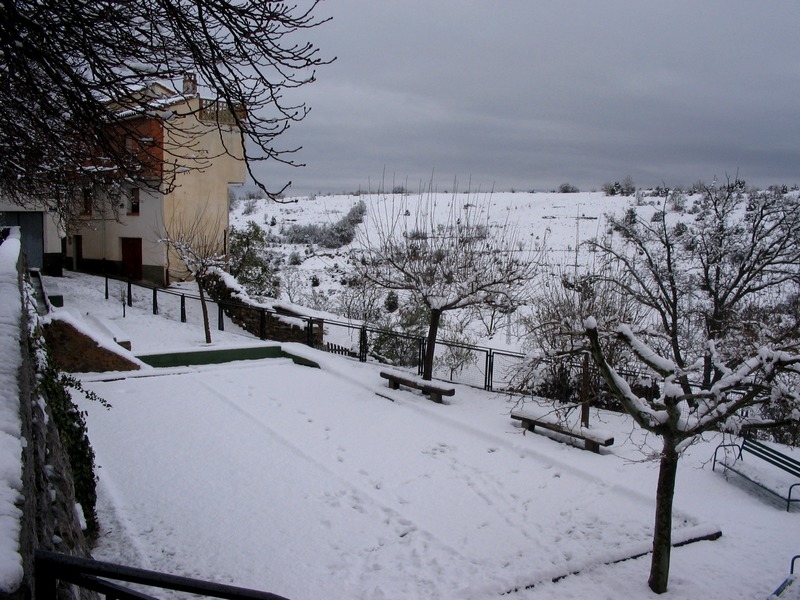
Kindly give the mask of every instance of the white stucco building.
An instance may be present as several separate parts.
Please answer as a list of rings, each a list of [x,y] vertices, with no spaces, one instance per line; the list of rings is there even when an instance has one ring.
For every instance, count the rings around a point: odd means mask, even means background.
[[[205,238],[214,240],[224,253],[228,234],[229,186],[244,183],[246,166],[243,160],[243,137],[229,111],[213,101],[200,96],[193,76],[187,76],[181,94],[156,83],[145,90],[158,108],[153,117],[130,116],[121,111],[121,118],[128,119],[124,143],[131,153],[142,153],[142,175],[138,180],[126,181],[114,208],[107,201],[102,209],[90,198],[85,199],[79,226],[68,230],[64,246],[67,267],[119,275],[163,285],[188,276],[181,262],[161,240],[168,235],[191,227],[201,230]]]

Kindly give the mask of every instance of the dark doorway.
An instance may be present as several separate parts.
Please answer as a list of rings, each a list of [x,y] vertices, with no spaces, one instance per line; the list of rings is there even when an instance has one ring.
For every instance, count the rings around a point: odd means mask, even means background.
[[[135,280],[142,280],[142,242],[141,238],[120,238],[121,242],[123,269],[123,275],[128,278]]]
[[[82,235],[73,235],[73,269],[78,270],[83,269],[83,258],[82,239]]]

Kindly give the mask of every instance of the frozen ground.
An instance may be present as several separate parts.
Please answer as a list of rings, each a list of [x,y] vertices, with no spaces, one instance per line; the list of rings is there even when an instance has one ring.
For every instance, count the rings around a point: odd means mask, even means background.
[[[644,439],[627,418],[608,414],[593,414],[594,422],[614,431],[617,442],[600,456],[531,433],[524,437],[508,416],[512,404],[507,397],[459,386],[449,405],[435,405],[415,392],[387,390],[374,367],[294,345],[287,348],[318,360],[322,369],[309,369],[279,358],[215,366],[82,376],[84,384],[114,405],[110,411],[82,399],[99,465],[102,535],[95,555],[99,558],[271,591],[297,600],[319,598],[490,598],[521,587],[511,598],[647,598],[648,557],[610,565],[604,564],[648,550],[650,541],[657,464],[640,460],[658,441]],[[674,549],[670,590],[663,598],[764,598],[787,576],[789,559],[800,551],[798,509],[788,514],[777,501],[744,484],[711,471],[709,461],[719,440],[711,438],[689,449],[680,466],[676,500],[675,538],[690,537],[720,528],[722,538]],[[69,310],[105,314],[131,337],[134,353],[202,346],[200,325],[150,315],[146,302],[128,309],[124,319],[120,303],[103,299],[100,279],[71,275],[59,282]],[[225,333],[215,332],[215,346],[259,342],[227,325]]]

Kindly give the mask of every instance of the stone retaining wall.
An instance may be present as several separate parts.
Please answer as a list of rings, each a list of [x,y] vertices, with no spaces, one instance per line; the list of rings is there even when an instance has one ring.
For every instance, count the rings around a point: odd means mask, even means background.
[[[22,570],[21,580],[0,590],[0,599],[22,600],[36,597],[35,593],[33,560],[36,550],[41,549],[81,556],[89,556],[89,546],[83,534],[76,506],[73,479],[68,457],[63,449],[54,420],[49,413],[46,398],[40,396],[37,380],[36,348],[30,333],[34,331],[23,291],[24,256],[20,253],[17,265],[19,287],[14,298],[6,297],[11,291],[4,288],[2,302],[19,306],[19,327],[17,347],[21,355],[21,364],[17,372],[17,383],[22,451],[19,457],[22,469],[22,489],[16,505],[19,510],[19,530],[18,549]],[[59,598],[94,598],[92,593],[74,593],[71,586],[63,586],[59,591]],[[13,544],[13,540],[2,540],[3,544]],[[17,518],[5,514],[4,518]]]
[[[222,303],[225,314],[235,323],[247,331],[259,337],[262,335],[262,317],[264,322],[263,338],[281,342],[296,342],[308,344],[307,320],[301,315],[277,314],[255,304],[249,304],[238,297],[234,296],[234,290],[228,287],[222,278],[212,273],[204,277],[204,286],[210,296],[216,301]],[[322,346],[324,334],[324,321],[314,318],[313,331],[314,346]]]

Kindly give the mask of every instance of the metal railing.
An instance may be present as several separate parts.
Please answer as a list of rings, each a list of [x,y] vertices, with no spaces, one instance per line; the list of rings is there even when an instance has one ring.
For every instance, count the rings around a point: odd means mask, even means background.
[[[318,349],[330,351],[366,362],[370,360],[413,369],[422,374],[427,340],[422,336],[381,329],[364,324],[285,313],[271,308],[217,300],[206,296],[208,306],[216,306],[217,330],[225,330],[226,315],[231,311],[251,311],[259,317],[260,325],[253,334],[263,340],[267,339],[265,325],[266,315],[286,319],[287,315],[301,326],[296,340]],[[517,373],[527,359],[525,354],[485,347],[437,340],[435,352],[434,373],[435,378],[491,391],[518,391]],[[119,298],[129,306],[143,302],[152,303],[152,312],[187,323],[190,314],[199,315],[200,307],[189,304],[199,302],[199,296],[182,291],[144,285],[128,280],[118,280],[125,286]],[[577,395],[584,368],[579,359],[565,357],[557,359],[549,359],[554,367],[564,370],[573,399]],[[599,374],[590,366],[591,395],[598,398],[603,395]],[[625,371],[621,373],[631,384],[642,377],[641,373]],[[314,334],[315,330],[321,323],[324,329],[322,340]],[[109,277],[106,277],[106,298],[109,298]],[[210,320],[214,320],[214,309],[209,309]],[[136,288],[147,291],[136,293]]]
[[[189,578],[105,562],[46,551],[37,551],[34,560],[34,574],[35,596],[38,600],[56,600],[59,581],[102,594],[109,600],[156,600],[156,597],[135,590],[119,583],[129,584],[164,590],[168,590],[228,600],[287,600],[285,597],[266,592]]]

